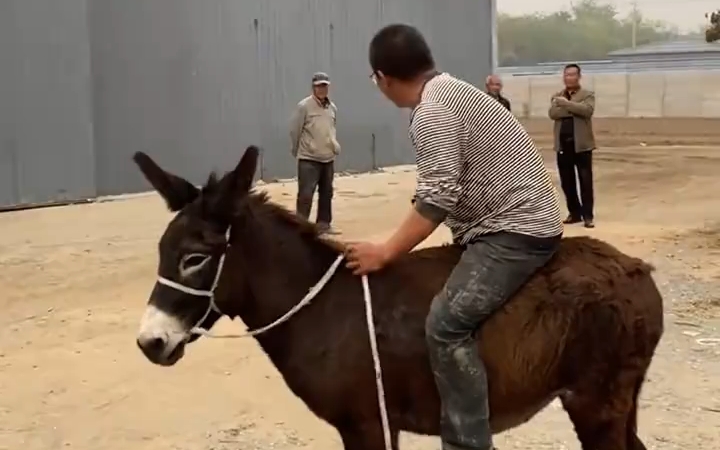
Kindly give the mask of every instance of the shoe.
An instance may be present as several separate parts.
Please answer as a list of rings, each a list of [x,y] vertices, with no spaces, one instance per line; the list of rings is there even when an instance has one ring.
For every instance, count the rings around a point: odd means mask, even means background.
[[[454,445],[448,444],[443,442],[442,445],[442,449],[445,450],[461,450],[461,448]],[[493,446],[489,448],[491,449],[489,450],[499,450],[498,447]]]
[[[340,234],[338,230],[332,227],[331,226],[330,224],[322,222],[318,222],[320,223],[317,223],[317,227],[321,235],[322,234],[331,235],[335,235]]]
[[[584,220],[584,227],[589,229],[594,228],[595,228],[594,220],[592,219],[588,219]]]
[[[574,224],[582,222],[582,217],[570,214],[567,217],[563,222],[565,224]]]

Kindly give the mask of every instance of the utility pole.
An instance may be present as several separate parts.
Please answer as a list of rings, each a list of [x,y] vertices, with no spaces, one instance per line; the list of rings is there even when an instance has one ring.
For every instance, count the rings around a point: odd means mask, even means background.
[[[632,0],[631,25],[631,47],[634,49],[637,45],[637,34],[639,14],[637,0]]]

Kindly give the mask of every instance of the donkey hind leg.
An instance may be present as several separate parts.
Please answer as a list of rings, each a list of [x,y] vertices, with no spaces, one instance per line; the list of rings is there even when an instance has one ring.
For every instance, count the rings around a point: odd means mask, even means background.
[[[357,426],[350,426],[338,428],[343,444],[344,450],[385,450],[385,444],[383,430],[379,423]],[[391,430],[391,444],[393,450],[399,450],[399,432],[396,430]]]
[[[569,392],[561,396],[562,405],[568,414],[573,425],[577,436],[581,444],[582,450],[630,450],[627,445],[627,431],[628,415],[632,408],[631,392],[616,392],[606,397],[596,393],[583,393]]]
[[[573,424],[583,450],[646,450],[636,433],[637,402],[640,390],[644,380],[647,367],[641,370],[637,368],[632,368],[621,369],[610,383],[593,383],[593,389],[587,384],[560,396],[561,401]]]
[[[633,401],[630,413],[628,417],[627,430],[626,428],[627,436],[627,450],[647,450],[644,444],[639,438],[637,434],[637,421],[638,399],[645,377],[643,373],[643,377],[637,381],[633,395]]]

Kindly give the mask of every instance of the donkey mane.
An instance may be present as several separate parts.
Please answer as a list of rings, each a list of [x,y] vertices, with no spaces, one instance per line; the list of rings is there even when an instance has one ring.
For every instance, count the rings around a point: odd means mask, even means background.
[[[317,225],[291,211],[287,208],[272,201],[268,192],[264,191],[258,191],[254,188],[249,194],[235,205],[235,217],[248,212],[258,221],[278,221],[297,231],[300,236],[307,238],[337,253],[344,253],[345,245],[338,241],[324,236]],[[216,172],[212,172],[201,190],[201,198],[207,198],[217,193],[222,181]]]
[[[337,252],[341,253],[345,251],[345,245],[338,241],[327,237],[322,234],[317,225],[300,216],[283,206],[271,201],[270,196],[265,190],[260,192],[251,192],[248,198],[248,204],[255,217],[259,219],[267,218],[277,220],[291,227],[298,231],[300,235],[310,238],[316,242]]]

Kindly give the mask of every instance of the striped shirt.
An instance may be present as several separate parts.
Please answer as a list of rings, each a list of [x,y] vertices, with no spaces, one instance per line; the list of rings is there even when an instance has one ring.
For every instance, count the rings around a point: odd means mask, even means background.
[[[516,118],[496,100],[470,84],[444,73],[429,80],[422,91],[420,103],[412,111],[409,130],[410,138],[416,149],[417,170],[416,207],[421,214],[438,222],[443,221],[451,229],[455,243],[467,244],[483,234],[504,231],[544,238],[562,235],[563,227],[558,196],[538,150],[526,131]]]

